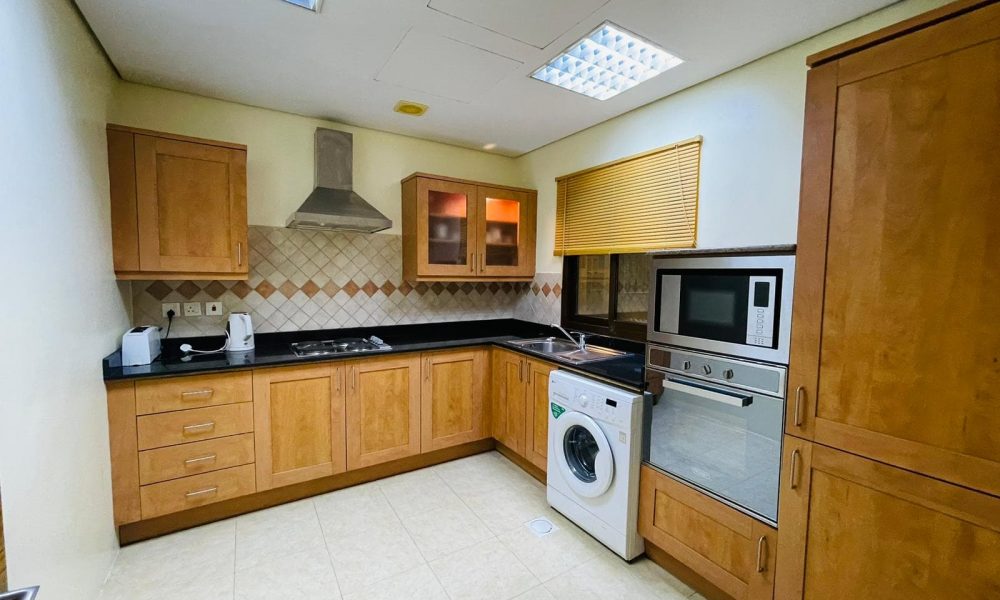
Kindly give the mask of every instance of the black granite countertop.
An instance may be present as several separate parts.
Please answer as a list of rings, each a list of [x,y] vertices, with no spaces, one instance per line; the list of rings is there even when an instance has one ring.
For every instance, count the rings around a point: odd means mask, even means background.
[[[225,353],[187,356],[179,350],[181,344],[188,343],[196,349],[211,349],[221,347],[225,340],[224,336],[163,339],[161,356],[150,365],[125,367],[121,365],[120,349],[103,359],[103,373],[105,381],[168,377],[275,366],[344,360],[386,354],[414,352],[483,345],[497,345],[506,349],[541,358],[578,372],[595,376],[632,389],[641,390],[644,386],[644,347],[642,343],[600,336],[588,336],[588,343],[626,351],[624,356],[583,364],[575,365],[543,354],[527,351],[508,343],[513,340],[549,336],[562,336],[555,329],[544,325],[513,319],[469,321],[256,334],[255,350],[247,353]],[[316,357],[297,357],[289,346],[291,342],[350,337],[366,337],[375,335],[391,346],[392,350]]]

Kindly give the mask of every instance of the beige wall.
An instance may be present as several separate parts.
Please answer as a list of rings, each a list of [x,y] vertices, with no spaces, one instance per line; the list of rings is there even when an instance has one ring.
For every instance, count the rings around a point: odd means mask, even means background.
[[[114,350],[129,320],[112,272],[104,124],[116,79],[68,0],[37,0],[0,3],[0,176],[0,249],[4,286],[0,309],[0,382],[0,481],[10,586],[41,584],[42,599],[94,598],[116,551],[111,504],[106,406],[99,358]]]
[[[248,198],[249,220],[252,225],[284,226],[287,218],[302,203],[314,187],[314,134],[316,127],[328,127],[348,131],[354,134],[354,187],[361,195],[393,220],[394,226],[388,233],[400,233],[401,213],[399,181],[413,172],[420,171],[517,186],[522,180],[514,159],[410,137],[320,120],[147,86],[123,82],[118,87],[112,121],[125,125],[246,144],[248,148]]]
[[[707,248],[770,244],[795,243],[796,233],[807,55],[946,3],[942,0],[907,0],[758,60],[750,64],[519,157],[517,162],[526,186],[539,189],[537,267],[539,271],[561,271],[561,260],[554,256],[555,177],[697,135],[704,135],[698,222],[698,246]]]

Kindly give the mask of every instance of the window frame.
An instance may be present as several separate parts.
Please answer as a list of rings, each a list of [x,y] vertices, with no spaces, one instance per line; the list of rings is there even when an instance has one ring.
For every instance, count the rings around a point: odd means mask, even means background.
[[[561,324],[564,328],[644,342],[646,341],[647,324],[618,320],[619,268],[621,254],[609,254],[609,284],[608,315],[604,318],[576,314],[578,295],[579,271],[579,256],[563,256],[563,285],[561,309]]]

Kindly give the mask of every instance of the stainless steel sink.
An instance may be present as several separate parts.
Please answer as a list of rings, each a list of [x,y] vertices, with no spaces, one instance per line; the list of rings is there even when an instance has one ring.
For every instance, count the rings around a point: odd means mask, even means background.
[[[0,593],[0,600],[31,600],[35,598],[39,588],[37,587],[26,588],[18,590],[15,590],[4,593]]]
[[[587,363],[617,357],[625,354],[625,352],[588,344],[585,350],[580,350],[576,344],[552,337],[541,338],[511,341],[510,344],[531,351],[547,355],[576,364]]]
[[[512,344],[528,350],[542,353],[551,354],[563,353],[578,350],[578,346],[568,341],[551,338],[545,338],[541,339],[530,339],[510,342]]]

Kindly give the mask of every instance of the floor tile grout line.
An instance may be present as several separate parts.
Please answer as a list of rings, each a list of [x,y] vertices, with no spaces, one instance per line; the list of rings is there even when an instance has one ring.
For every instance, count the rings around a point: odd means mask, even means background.
[[[392,504],[382,487],[378,485],[378,489],[402,527],[405,533],[420,555],[423,560],[423,565],[430,571],[447,598],[453,600],[451,596],[432,567],[411,533],[399,515],[397,510]],[[440,478],[435,471],[434,474]]]
[[[327,552],[327,557],[328,563],[334,575],[334,580],[337,586],[338,594],[342,600],[344,595],[342,591],[336,567],[335,567],[329,547],[329,542],[322,524],[322,520],[319,515],[318,508],[314,499],[310,498],[320,531],[320,533],[324,543],[324,547]]]

